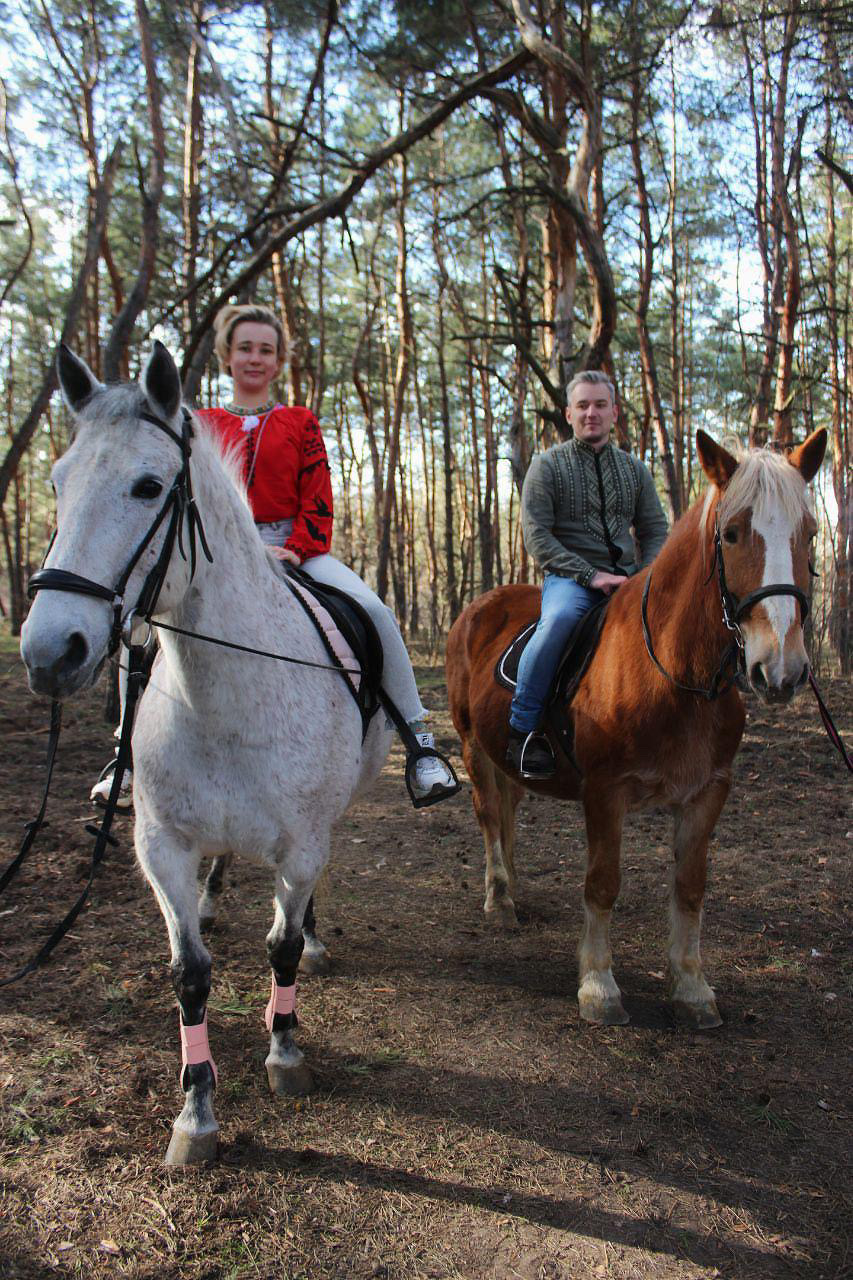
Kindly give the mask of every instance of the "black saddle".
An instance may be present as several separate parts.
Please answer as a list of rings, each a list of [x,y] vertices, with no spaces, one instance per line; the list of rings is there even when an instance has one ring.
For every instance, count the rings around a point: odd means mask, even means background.
[[[381,704],[380,692],[384,661],[383,648],[374,624],[364,607],[341,589],[319,583],[297,567],[287,565],[284,576],[295,578],[303,589],[327,610],[352,651],[361,671],[361,681],[357,691],[347,677],[343,677],[362,715],[362,740],[366,735],[369,724]],[[311,619],[333,664],[344,669],[327,636],[323,626],[299,591],[294,591],[294,595]]]
[[[581,772],[574,755],[574,723],[569,709],[571,702],[595,652],[610,599],[605,597],[582,617],[568,639],[546,701],[545,718],[553,731],[557,742],[576,771]],[[502,654],[496,665],[494,675],[499,685],[514,692],[517,686],[517,677],[520,658],[538,623],[538,618],[522,630]]]

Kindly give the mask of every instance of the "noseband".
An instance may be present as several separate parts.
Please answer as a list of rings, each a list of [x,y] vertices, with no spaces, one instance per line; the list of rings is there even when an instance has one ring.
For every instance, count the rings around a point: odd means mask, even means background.
[[[107,601],[114,611],[107,653],[111,657],[117,650],[125,627],[135,617],[150,618],[163,585],[176,540],[183,559],[187,560],[182,531],[185,515],[188,526],[190,577],[194,576],[196,565],[196,533],[205,557],[212,563],[212,558],[192,491],[190,465],[192,432],[192,419],[188,408],[182,407],[181,434],[160,418],[144,409],[139,415],[139,419],[154,425],[170,437],[180,448],[182,464],[154,521],[136,548],[115,586],[111,588],[77,574],[58,568],[42,568],[31,576],[28,583],[28,595],[32,599],[39,590],[56,590],[82,594]],[[124,596],[130,576],[160,527],[168,519],[166,534],[156,562],[146,577],[135,606],[125,613]],[[55,538],[55,533],[48,548],[49,552]]]
[[[722,609],[722,621],[734,637],[724,652],[708,689],[681,684],[661,664],[654,651],[647,614],[652,578],[650,570],[643,593],[641,611],[644,640],[648,655],[658,670],[677,688],[712,701],[729,690],[739,677],[746,678],[745,653],[745,642],[740,624],[752,608],[762,600],[776,596],[793,596],[801,607],[801,626],[805,623],[810,608],[806,594],[793,584],[776,583],[763,586],[740,599],[731,592],[726,581],[724,560],[719,524],[715,522],[714,545],[714,558],[705,585],[710,581],[716,566]]]

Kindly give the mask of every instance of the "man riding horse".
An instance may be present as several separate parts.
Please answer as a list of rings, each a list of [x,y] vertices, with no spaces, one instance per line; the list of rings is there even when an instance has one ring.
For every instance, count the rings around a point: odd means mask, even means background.
[[[526,548],[544,574],[540,620],[520,659],[515,695],[511,707],[507,762],[523,779],[544,780],[554,775],[557,766],[549,739],[538,729],[551,684],[569,635],[583,615],[653,560],[667,536],[667,523],[649,471],[639,459],[609,443],[616,416],[615,388],[606,373],[583,371],[568,382],[566,417],[575,435],[534,458],[524,481],[522,497],[522,527]]]

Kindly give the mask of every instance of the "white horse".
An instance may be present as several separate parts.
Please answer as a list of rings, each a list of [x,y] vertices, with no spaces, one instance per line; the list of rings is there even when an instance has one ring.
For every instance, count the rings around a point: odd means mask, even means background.
[[[160,655],[140,703],[133,735],[136,855],[168,925],[183,1050],[185,1103],[175,1122],[166,1162],[183,1165],[209,1160],[216,1152],[218,1127],[212,1105],[216,1071],[208,1044],[206,1016],[212,962],[200,936],[197,891],[200,858],[234,853],[265,861],[274,875],[275,915],[266,943],[274,981],[266,1021],[272,1035],[266,1069],[274,1093],[303,1093],[312,1085],[310,1073],[293,1039],[295,982],[306,906],[329,855],[331,825],[380,772],[391,742],[384,715],[374,717],[363,742],[361,716],[339,673],[232,651],[160,629]],[[131,571],[119,603],[63,587],[63,574],[111,589],[121,581],[186,465],[212,560],[188,554],[198,530],[186,504],[176,509],[180,535],[167,560],[153,620],[328,667],[330,661],[314,627],[262,544],[235,471],[203,424],[193,423],[191,464],[181,456],[185,417],[178,374],[169,352],[157,343],[137,384],[105,386],[66,348],[58,361],[61,388],[76,420],[72,443],[52,471],[57,503],[57,535],[44,566],[55,575],[37,595],[23,630],[21,648],[32,690],[62,699],[93,683],[117,637],[114,622],[129,615],[161,558],[170,520],[164,517]]]

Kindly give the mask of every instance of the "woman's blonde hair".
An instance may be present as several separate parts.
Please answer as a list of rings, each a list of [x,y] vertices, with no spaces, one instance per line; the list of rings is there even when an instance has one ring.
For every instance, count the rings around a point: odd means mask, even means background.
[[[279,373],[286,359],[287,343],[283,325],[273,310],[262,305],[248,304],[229,304],[219,311],[214,321],[214,350],[221,369],[230,374],[230,350],[234,332],[240,322],[249,322],[267,325],[275,330],[277,337],[277,352],[279,360]]]

